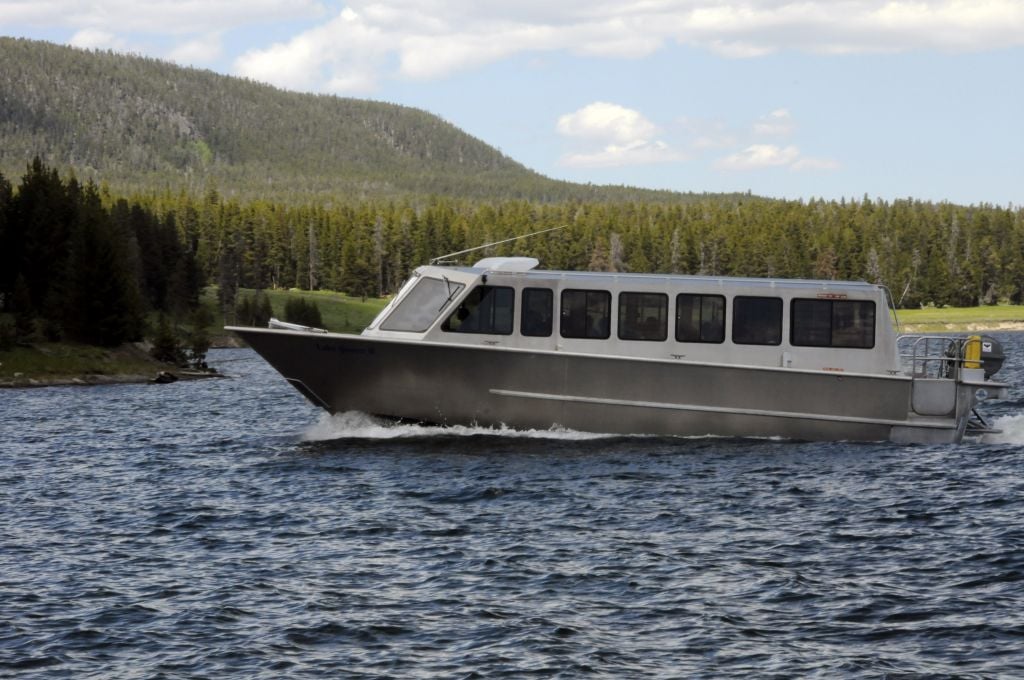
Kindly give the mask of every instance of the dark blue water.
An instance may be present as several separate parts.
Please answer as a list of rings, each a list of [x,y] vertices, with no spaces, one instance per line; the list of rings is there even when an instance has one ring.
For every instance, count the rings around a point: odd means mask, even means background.
[[[325,419],[248,350],[220,350],[210,360],[235,378],[189,383],[0,391],[0,673],[76,678],[279,677],[774,677],[911,676],[1022,677],[1024,670],[1024,410],[1019,391],[995,413],[1007,430],[1001,441],[945,446],[587,436],[574,433],[503,433],[380,426],[357,414]],[[1012,365],[1002,375],[1022,385],[1024,372]],[[1020,336],[1005,335],[1017,357],[1024,355]]]

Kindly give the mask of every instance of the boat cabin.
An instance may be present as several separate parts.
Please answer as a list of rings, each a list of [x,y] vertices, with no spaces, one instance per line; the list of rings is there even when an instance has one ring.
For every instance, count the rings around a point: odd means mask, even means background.
[[[487,258],[470,267],[421,266],[362,335],[447,344],[479,345],[518,351],[543,351],[656,360],[771,367],[786,369],[896,375],[901,372],[887,293],[882,286],[857,282],[535,270],[538,260],[531,258]]]

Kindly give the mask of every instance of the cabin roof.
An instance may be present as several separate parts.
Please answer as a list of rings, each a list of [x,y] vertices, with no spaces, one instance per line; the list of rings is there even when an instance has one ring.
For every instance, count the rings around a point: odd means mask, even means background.
[[[723,287],[808,288],[820,289],[877,290],[879,285],[861,281],[800,279],[691,275],[653,273],[605,272],[550,270],[531,269],[527,271],[496,269],[481,267],[445,266],[438,269],[445,270],[455,270],[474,275],[486,274],[548,280],[557,279],[597,284],[603,282],[612,283],[633,280],[639,283],[672,282],[708,285],[715,285]]]

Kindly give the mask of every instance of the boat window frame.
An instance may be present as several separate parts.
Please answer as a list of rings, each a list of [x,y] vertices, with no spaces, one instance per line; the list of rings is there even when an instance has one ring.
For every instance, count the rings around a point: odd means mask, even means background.
[[[543,287],[525,287],[521,290],[520,321],[520,334],[525,337],[551,337],[554,329],[554,292],[551,288]],[[547,300],[540,303],[547,308],[539,312],[542,316],[546,311],[546,320],[543,318],[539,319],[539,326],[535,326],[528,318],[531,305],[527,299],[528,294],[532,297],[533,293],[546,293]],[[528,328],[536,327],[546,328],[546,332],[527,332]]]
[[[675,340],[679,342],[713,344],[721,344],[725,342],[726,334],[726,316],[728,309],[726,297],[720,294],[706,293],[679,293],[676,297],[676,317]],[[680,326],[680,302],[683,297],[697,298],[699,303],[698,333],[701,337],[694,339],[683,338]],[[718,335],[717,339],[704,339],[705,326],[704,313],[704,305],[705,299],[710,300],[720,301],[721,305],[720,324],[715,324]]]
[[[405,332],[422,333],[428,331],[437,321],[444,311],[465,287],[463,283],[449,279],[430,276],[421,276],[418,282],[403,296],[390,314],[380,323],[379,330],[393,332]],[[388,327],[397,320],[402,321],[408,319],[425,319],[424,310],[430,309],[440,299],[440,303],[426,325],[402,328]],[[427,286],[440,285],[437,295],[433,295],[433,291],[426,291]],[[431,293],[430,297],[425,298],[419,294],[424,291]]]
[[[664,293],[645,291],[622,291],[618,293],[617,318],[617,336],[620,340],[650,342],[665,342],[668,337],[668,316],[669,296]],[[636,335],[624,335],[623,330],[625,325],[624,300],[625,296],[634,296],[660,298],[660,320],[653,317],[645,318],[639,327],[634,327]],[[658,337],[643,337],[649,334],[651,329],[644,328],[648,321],[652,319],[660,326],[654,330],[658,331]],[[652,308],[645,303],[640,305],[644,310]]]
[[[482,283],[473,287],[462,299],[456,307],[445,319],[441,325],[441,331],[448,333],[454,333],[484,335],[510,335],[514,332],[515,310],[515,289],[511,286],[501,286]],[[465,330],[451,327],[450,322],[464,310],[467,310],[466,316],[459,321],[464,321],[470,317],[476,309],[479,309],[487,298],[483,297],[477,300],[475,306],[467,309],[467,304],[471,302],[471,296],[482,290],[493,291],[495,298],[490,304],[489,325],[484,331],[479,329]],[[495,313],[497,309],[497,296],[499,291],[508,293],[510,305],[508,315],[508,325],[507,330],[495,330]]]
[[[732,327],[730,336],[733,344],[740,345],[765,346],[778,346],[782,344],[783,335],[783,316],[784,306],[782,297],[773,296],[737,295],[732,298]],[[761,340],[741,339],[738,335],[738,330],[751,332],[755,329],[744,328],[746,319],[739,318],[741,314],[747,313],[744,307],[748,301],[771,302],[776,307],[775,332],[772,339]]]
[[[847,349],[874,349],[877,342],[877,306],[874,300],[864,299],[799,298],[792,298],[790,306],[790,345],[804,347]],[[870,308],[870,323],[863,326],[865,330],[870,328],[870,344],[851,344],[847,342],[836,342],[837,337],[836,318],[837,304],[841,307],[856,305]],[[829,329],[828,327],[829,343],[798,341],[798,327],[800,323],[800,317],[798,313],[798,303],[812,303],[820,307],[828,306]]]
[[[561,290],[560,299],[559,332],[561,338],[570,339],[606,340],[610,338],[611,332],[611,316],[612,312],[611,301],[612,296],[610,291],[601,289],[590,289],[569,288]],[[585,325],[585,334],[581,335],[575,334],[568,334],[565,321],[567,312],[571,307],[566,300],[566,295],[584,294],[584,312],[587,318]],[[603,319],[598,318],[591,320],[591,298],[600,298],[604,300],[605,314]],[[594,323],[598,323],[598,328],[594,329]]]

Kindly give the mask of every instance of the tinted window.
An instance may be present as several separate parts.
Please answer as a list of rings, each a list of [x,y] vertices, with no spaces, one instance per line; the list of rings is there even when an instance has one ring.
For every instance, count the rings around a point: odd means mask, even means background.
[[[618,338],[632,340],[663,341],[667,338],[667,320],[668,296],[663,294],[623,292],[619,294],[618,317]]]
[[[610,293],[606,291],[578,290],[564,290],[561,295],[561,308],[560,331],[561,336],[567,338],[607,339],[610,335]]]
[[[532,288],[525,288],[522,293],[521,334],[525,336],[546,337],[552,335],[553,299],[553,293],[550,289]]]
[[[716,295],[679,294],[676,301],[676,340],[682,342],[699,342],[720,343],[724,341],[725,333],[725,297]]]
[[[739,296],[733,299],[733,318],[732,341],[738,344],[773,345],[781,345],[782,331],[782,302],[781,298],[763,297],[749,297]]]
[[[874,301],[844,300],[795,299],[792,303],[792,315],[791,344],[798,346],[809,346],[851,348],[872,348],[874,344],[875,314],[875,306]]]
[[[463,284],[432,278],[422,278],[402,300],[397,307],[381,325],[381,330],[416,332],[424,332],[432,325],[448,302],[459,294],[464,287]]]
[[[473,289],[466,298],[442,325],[442,330],[450,332],[495,334],[512,334],[514,299],[514,288],[481,285]]]

